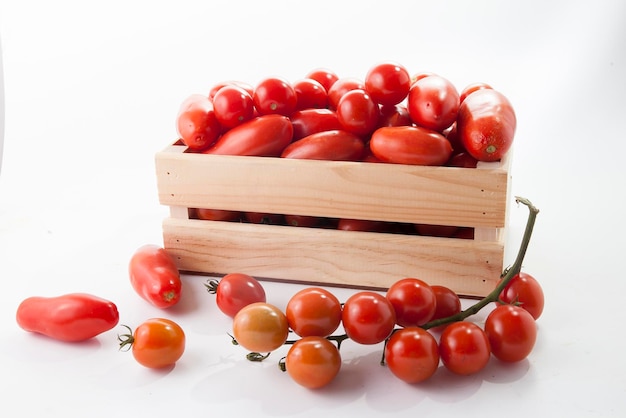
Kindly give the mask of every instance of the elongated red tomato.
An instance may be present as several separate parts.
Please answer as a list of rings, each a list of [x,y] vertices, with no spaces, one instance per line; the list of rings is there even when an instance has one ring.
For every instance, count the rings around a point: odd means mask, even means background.
[[[358,136],[343,130],[334,130],[319,132],[308,136],[290,144],[282,152],[281,157],[286,158],[310,159],[319,160],[356,161],[361,159],[365,151],[365,146],[363,140]]]
[[[16,319],[19,326],[26,331],[38,333],[60,341],[75,342],[87,340],[113,328],[119,322],[119,315],[117,307],[113,302],[90,294],[82,293],[72,293],[53,297],[32,296],[22,301],[18,307],[16,315]]]
[[[218,121],[212,103],[208,97],[201,95],[191,95],[182,103],[177,116],[176,123],[177,131],[184,144],[193,150],[199,151],[205,149],[213,144],[217,139],[223,128]]]
[[[343,129],[338,119],[337,114],[334,110],[326,109],[304,109],[293,113],[290,117],[293,128],[293,141],[296,141],[312,134],[325,131],[336,130]]]
[[[501,93],[493,89],[479,89],[467,96],[460,106],[457,118],[457,133],[462,144],[466,151],[479,161],[496,161],[501,159],[512,146],[516,128],[516,116],[510,101]]]
[[[369,145],[372,153],[379,159],[385,162],[392,163],[422,165],[444,165],[449,159],[452,152],[452,148],[449,141],[440,133],[425,128],[414,126],[396,126],[392,127],[383,127],[376,130],[372,135]]]
[[[156,245],[148,244],[137,249],[131,258],[129,265],[129,274],[132,287],[141,297],[153,305],[160,308],[167,308],[176,304],[180,299],[182,287],[182,283],[178,269],[174,260],[166,250]]]
[[[207,154],[228,155],[263,156],[279,156],[285,147],[291,142],[293,134],[293,127],[289,118],[281,115],[264,115],[243,123],[231,129],[222,135],[213,146],[203,152]]]

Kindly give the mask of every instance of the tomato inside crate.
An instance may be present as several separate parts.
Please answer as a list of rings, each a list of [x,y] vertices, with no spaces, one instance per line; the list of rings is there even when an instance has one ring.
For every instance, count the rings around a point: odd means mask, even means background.
[[[434,284],[446,285],[465,297],[482,297],[493,289],[502,272],[504,253],[504,237],[509,200],[510,154],[496,163],[479,163],[478,168],[436,167],[342,161],[296,160],[265,157],[207,155],[190,152],[178,141],[156,154],[157,181],[160,203],[170,207],[170,216],[163,221],[164,246],[176,259],[181,271],[206,274],[246,273],[261,279],[362,288],[385,289],[402,277],[416,277]],[[192,208],[313,216],[328,219],[357,219],[440,227],[457,227],[474,232],[468,237],[440,237],[398,232],[372,232],[341,230],[325,227],[302,227],[233,221],[208,221],[194,218]]]

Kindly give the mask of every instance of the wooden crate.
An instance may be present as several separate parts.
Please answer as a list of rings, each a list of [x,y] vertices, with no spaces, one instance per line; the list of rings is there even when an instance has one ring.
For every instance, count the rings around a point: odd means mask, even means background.
[[[233,272],[247,273],[261,279],[359,288],[386,289],[395,281],[405,277],[418,277],[432,284],[446,285],[465,297],[482,297],[493,289],[503,269],[505,227],[510,197],[510,157],[496,163],[479,163],[479,168],[429,167],[375,163],[299,160],[261,157],[207,155],[188,152],[179,141],[155,154],[159,202],[170,207],[170,216],[163,221],[164,247],[177,258],[181,272],[220,275]],[[199,220],[190,218],[188,208],[205,208],[329,217],[474,227],[474,239],[432,237],[407,234],[349,231],[330,229]]]

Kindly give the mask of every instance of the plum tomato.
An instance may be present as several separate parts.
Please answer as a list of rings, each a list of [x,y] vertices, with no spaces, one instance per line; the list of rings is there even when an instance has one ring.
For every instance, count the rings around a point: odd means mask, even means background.
[[[366,138],[377,128],[379,115],[380,112],[379,107],[365,90],[359,89],[355,89],[345,93],[340,99],[337,105],[336,110],[338,119],[344,130]]]
[[[216,92],[213,99],[213,106],[216,118],[223,127],[229,129],[239,125],[253,118],[254,114],[254,103],[251,95],[242,88],[235,85],[226,85]]]
[[[485,331],[488,337],[492,353],[495,357],[504,362],[517,362],[526,358],[531,352],[535,345],[537,334],[537,326],[535,321],[531,314],[523,308],[513,305],[499,305],[488,314],[485,323]]]
[[[132,256],[128,267],[131,285],[138,295],[153,305],[159,308],[166,308],[176,305],[180,299],[182,290],[182,283],[179,271],[175,261],[171,255],[165,249],[156,245],[149,244],[139,247]]]
[[[145,321],[136,328],[132,334],[125,334],[118,336],[120,343],[120,348],[131,347],[132,353],[136,361],[145,367],[157,369],[172,366],[181,358],[185,350],[186,338],[183,329],[175,322],[171,320],[163,318],[152,318]]]
[[[460,105],[457,118],[457,133],[464,148],[467,152],[479,161],[499,161],[511,147],[513,142],[516,128],[516,116],[510,101],[501,93],[493,89],[480,89],[469,95]]]
[[[375,130],[372,135],[369,144],[370,149],[374,156],[384,162],[402,164],[427,165],[444,165],[449,159],[452,153],[452,148],[449,141],[445,137],[439,133],[428,129],[416,126],[395,126],[393,127],[382,127]]]
[[[371,67],[364,78],[365,89],[376,103],[382,105],[395,105],[401,102],[407,97],[411,84],[411,77],[407,69],[403,66],[399,64],[390,62],[383,62]]]
[[[284,313],[277,307],[271,304],[264,302],[255,302],[244,307],[233,317],[233,335],[238,344],[249,351],[262,353],[273,351],[282,346],[287,339],[289,331],[288,321]]]
[[[230,273],[223,276],[219,281],[215,280],[210,280],[206,286],[209,292],[216,294],[216,303],[218,307],[223,313],[232,318],[244,307],[252,303],[261,302],[266,302],[266,294],[264,289],[260,282],[250,275],[242,273]]]
[[[269,77],[260,81],[255,87],[253,95],[253,99],[256,110],[262,115],[277,114],[285,116],[289,116],[296,110],[297,102],[297,95],[292,85],[287,81],[278,77]]]
[[[289,325],[293,332],[302,337],[311,336],[318,336],[325,337],[330,335],[338,328],[341,323],[342,315],[342,307],[340,302],[335,295],[325,289],[317,287],[310,287],[301,290],[294,294],[288,302],[285,311]]]
[[[478,90],[485,89],[491,89],[493,88],[489,85],[485,83],[481,82],[476,82],[468,85],[461,91],[459,99],[461,104],[464,101],[467,96],[474,92]]]
[[[386,105],[380,106],[380,111],[378,121],[378,127],[393,126],[409,126],[413,123],[408,112],[406,106],[399,104],[394,105]]]
[[[351,77],[343,77],[336,80],[327,92],[328,96],[328,105],[331,110],[336,110],[339,102],[342,96],[349,91],[359,89],[364,91],[365,85],[360,79]]]
[[[328,109],[314,109],[310,108],[296,111],[292,114],[290,118],[293,128],[293,141],[296,141],[312,134],[325,131],[338,130],[343,129],[338,119],[336,111]]]
[[[491,356],[489,341],[485,332],[477,325],[471,322],[465,321],[460,321],[448,325],[442,333],[439,342],[439,349],[440,357],[444,366],[453,373],[461,375],[471,375],[483,370],[488,363]]]
[[[338,75],[334,72],[328,69],[324,68],[319,68],[312,70],[306,74],[305,78],[313,79],[321,84],[324,88],[327,93],[332,85],[339,79]]]
[[[223,129],[216,116],[213,105],[207,97],[202,95],[191,95],[181,105],[176,120],[177,133],[184,144],[192,150],[197,151],[203,150],[211,146],[217,140]]]
[[[282,158],[325,160],[346,161],[359,161],[365,153],[365,145],[363,140],[355,134],[342,130],[333,130],[331,131],[324,131],[312,134],[288,145],[283,151],[281,155]]]
[[[412,119],[416,124],[425,128],[440,132],[451,126],[456,119],[459,107],[459,95],[455,87],[449,80],[437,75],[432,75],[422,78],[413,83],[408,94],[407,105],[409,113]]]
[[[394,308],[387,298],[379,293],[371,291],[360,291],[350,296],[345,302],[342,313],[342,320],[345,331],[348,337],[357,343],[367,345],[380,343],[389,337],[393,331],[396,321]]]
[[[341,357],[338,348],[331,342],[323,337],[315,336],[309,336],[296,341],[290,348],[285,359],[285,367],[287,372],[294,381],[302,386],[311,389],[315,389],[323,387],[332,382],[339,372],[341,368]]]
[[[238,211],[228,210],[213,209],[203,208],[195,208],[192,215],[193,216],[198,219],[204,220],[219,221],[233,221],[241,219],[242,213]]]
[[[409,327],[396,330],[387,342],[384,349],[385,360],[388,368],[396,377],[410,384],[417,383],[424,381],[431,377],[436,371],[439,365],[440,359],[437,342],[434,336],[427,331],[419,327]]]
[[[94,295],[83,293],[71,293],[58,296],[47,297],[41,296],[34,296],[26,298],[19,304],[16,314],[16,320],[19,326],[26,331],[41,334],[60,341],[71,342],[85,341],[113,328],[119,322],[119,315],[117,307],[113,302]]]
[[[536,279],[528,273],[520,272],[510,280],[499,295],[499,302],[506,304],[516,304],[530,313],[536,321],[541,315],[544,308],[544,295],[542,287]]]
[[[328,101],[328,97],[327,92],[323,86],[318,81],[308,78],[295,81],[293,84],[293,89],[295,90],[297,98],[296,110],[311,109],[322,109],[327,107]]]
[[[436,310],[436,296],[430,285],[422,280],[415,278],[403,278],[393,283],[386,292],[386,297],[394,308],[396,320],[396,324],[402,327],[419,326],[428,322],[433,316]]]

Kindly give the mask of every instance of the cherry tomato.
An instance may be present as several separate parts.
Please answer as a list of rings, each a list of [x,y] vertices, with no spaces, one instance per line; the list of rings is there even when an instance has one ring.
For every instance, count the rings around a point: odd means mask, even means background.
[[[459,296],[451,289],[445,286],[439,285],[432,285],[431,288],[435,294],[436,302],[436,308],[431,320],[446,318],[461,312],[462,306]]]
[[[446,164],[446,166],[454,167],[471,168],[476,168],[478,161],[467,152],[462,152],[460,153],[454,154]]]
[[[485,83],[481,82],[478,82],[470,84],[463,89],[460,94],[460,102],[462,103],[468,95],[478,90],[485,89],[491,89],[493,88],[489,85]]]
[[[297,103],[297,95],[292,85],[287,81],[278,77],[270,77],[262,80],[255,86],[253,97],[255,107],[261,115],[276,114],[285,116],[289,116],[296,109]]]
[[[438,367],[440,358],[436,339],[427,331],[418,327],[409,327],[396,330],[386,343],[384,351],[386,363],[389,369],[395,376],[404,381],[411,384],[424,381],[431,377],[436,371]]]
[[[285,223],[290,226],[301,227],[315,227],[321,224],[322,218],[314,216],[296,215],[287,214],[284,215]]]
[[[499,295],[499,300],[506,304],[517,304],[522,308],[528,311],[536,321],[541,315],[544,308],[544,295],[542,287],[536,279],[528,273],[520,272],[511,279]]]
[[[448,325],[442,333],[439,342],[439,350],[441,359],[444,366],[449,370],[456,374],[463,375],[470,375],[478,372],[485,368],[488,363],[491,356],[489,341],[485,332],[477,325],[473,323],[465,321],[460,321]]]
[[[233,317],[233,335],[238,344],[248,350],[255,352],[270,352],[275,350],[284,344],[288,336],[289,330],[288,322],[284,313],[278,308],[272,304],[261,302],[255,302],[244,307]]]
[[[201,208],[196,208],[194,212],[195,217],[202,220],[221,221],[234,221],[240,219],[242,215],[240,211],[224,210]]]
[[[336,377],[340,370],[341,366],[341,357],[338,349],[333,343],[323,337],[313,336],[309,336],[301,339],[294,343],[289,350],[285,359],[285,363],[286,371],[295,382],[309,389],[316,389],[327,385]]]
[[[325,131],[338,130],[342,129],[342,125],[339,122],[336,111],[328,109],[305,109],[294,112],[290,118],[293,128],[293,141],[296,141],[312,134]]]
[[[442,225],[420,224],[415,224],[414,227],[417,233],[424,236],[445,237],[450,237],[454,235],[459,228],[455,226]]]
[[[279,115],[267,115],[256,117],[233,128],[222,135],[213,146],[203,151],[208,154],[225,155],[270,156],[274,157],[279,156],[283,149],[291,142],[293,134],[293,128],[289,118]]]
[[[254,224],[258,224],[279,225],[284,223],[284,215],[280,214],[269,213],[259,212],[245,212],[244,215],[245,220],[249,222]]]
[[[424,72],[415,73],[411,78],[411,85],[423,78],[433,75],[436,75],[436,73],[424,71]]]
[[[179,271],[174,260],[167,251],[159,246],[149,244],[138,248],[132,256],[129,265],[129,271],[130,281],[133,288],[142,298],[158,308],[166,308],[176,305],[181,298],[182,284]]]
[[[358,89],[364,90],[365,86],[363,82],[357,78],[347,77],[343,77],[345,78],[340,78],[334,82],[332,86],[327,90],[328,98],[328,105],[330,109],[336,110],[338,105],[339,101],[343,95],[349,91],[353,90]]]
[[[456,120],[449,128],[444,131],[444,135],[450,142],[453,149],[453,152],[458,153],[465,152],[465,149],[460,139],[458,133]]]
[[[359,161],[365,153],[365,146],[363,140],[358,136],[349,132],[341,130],[334,130],[320,132],[313,134],[292,143],[287,146],[282,153],[280,157],[289,158],[324,160],[349,161]]]
[[[380,111],[378,106],[364,89],[355,89],[345,93],[340,99],[337,105],[336,110],[338,119],[344,130],[365,137],[375,130],[378,125],[378,119]]]
[[[113,328],[118,323],[119,317],[118,309],[114,303],[105,299],[87,293],[71,293],[52,297],[34,296],[24,299],[17,308],[16,319],[19,326],[26,331],[41,334],[60,341],[71,342],[77,342],[87,340]]]
[[[370,148],[373,154],[382,161],[390,163],[425,165],[444,165],[449,159],[452,152],[452,148],[449,141],[442,135],[434,131],[415,126],[397,126],[393,127],[385,127],[379,128],[373,133],[369,143]]]
[[[520,307],[512,305],[500,305],[490,312],[485,321],[485,331],[487,334],[493,355],[500,360],[506,362],[516,362],[525,359],[531,352],[536,341],[537,331],[537,327],[534,319],[530,313],[524,309]]]
[[[242,88],[235,85],[226,85],[216,92],[213,99],[213,104],[215,116],[220,124],[227,129],[233,128],[253,118],[254,114],[254,104],[251,95]]]
[[[456,120],[459,107],[459,95],[455,87],[449,80],[437,75],[431,75],[422,78],[413,83],[408,94],[408,107],[409,113],[412,119],[416,124],[425,128],[440,132],[444,131],[447,128]]]
[[[313,336],[325,337],[330,335],[339,327],[342,317],[342,309],[341,304],[337,297],[327,290],[317,287],[311,287],[300,290],[292,296],[288,303],[285,311],[290,328],[298,335],[302,337]]]
[[[314,80],[320,83],[324,88],[327,93],[331,87],[339,78],[334,72],[328,69],[323,68],[319,68],[311,71],[306,75],[306,77]]]
[[[139,325],[132,334],[124,334],[119,336],[120,343],[120,347],[123,348],[127,346],[131,347],[133,356],[138,363],[148,368],[162,368],[174,365],[182,356],[185,350],[186,338],[183,329],[175,322],[171,320],[163,318],[151,318]]]
[[[501,159],[512,146],[516,128],[516,116],[510,101],[501,93],[492,89],[480,89],[467,96],[460,106],[457,119],[457,131],[464,148],[475,158],[480,161],[496,161]]]
[[[344,304],[342,315],[342,320],[345,331],[349,338],[358,343],[368,345],[379,343],[389,337],[393,331],[396,321],[394,308],[386,297],[378,293],[370,291],[360,291],[349,297]]]
[[[208,98],[212,101],[215,95],[222,87],[227,86],[236,86],[241,88],[244,90],[252,97],[254,91],[254,87],[247,83],[237,80],[226,80],[213,85],[209,91]]]
[[[404,278],[393,283],[386,292],[386,297],[393,307],[395,312],[396,322],[399,326],[406,327],[423,325],[433,317],[436,309],[436,296],[430,285],[422,280],[415,278]]]
[[[313,79],[306,78],[297,81],[293,83],[293,88],[296,93],[297,99],[296,110],[310,109],[313,108],[319,109],[326,108],[328,103],[328,97],[327,92],[321,83]]]
[[[222,127],[216,117],[212,103],[207,97],[200,95],[192,95],[184,101],[180,108],[176,121],[177,132],[184,144],[192,150],[197,151],[203,150],[209,147],[216,141],[222,130]]]
[[[398,104],[392,105],[380,106],[380,111],[378,121],[378,127],[393,126],[409,126],[413,123],[408,112],[408,109],[403,105]]]
[[[230,273],[225,275],[218,281],[210,280],[207,286],[209,292],[216,294],[216,303],[219,309],[225,314],[230,317],[234,317],[242,308],[252,303],[261,302],[266,302],[266,294],[264,289],[260,282],[253,277],[249,275],[241,273]]]
[[[367,73],[364,81],[365,89],[376,103],[383,105],[395,105],[401,102],[407,97],[411,84],[411,77],[406,68],[398,64],[389,62],[385,62],[373,66]]]

